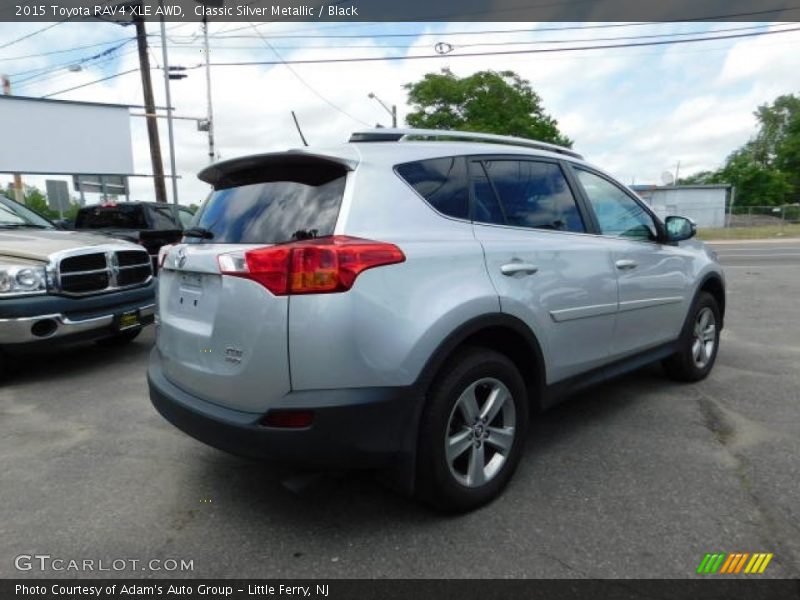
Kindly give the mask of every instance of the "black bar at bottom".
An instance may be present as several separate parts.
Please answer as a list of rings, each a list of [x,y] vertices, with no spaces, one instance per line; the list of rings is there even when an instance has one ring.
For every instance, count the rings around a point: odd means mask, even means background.
[[[514,600],[518,599],[615,600],[653,599],[732,600],[769,600],[800,599],[800,580],[726,578],[719,577],[712,579],[682,580],[461,580],[341,580],[335,579],[313,580],[236,580],[232,579],[200,580],[176,579],[172,580],[120,579],[86,580],[64,579],[0,580],[0,597],[4,600],[19,599],[42,600],[78,600],[85,599],[108,600],[160,600],[164,599],[201,600],[300,600],[304,598],[315,600],[390,600],[401,599]]]

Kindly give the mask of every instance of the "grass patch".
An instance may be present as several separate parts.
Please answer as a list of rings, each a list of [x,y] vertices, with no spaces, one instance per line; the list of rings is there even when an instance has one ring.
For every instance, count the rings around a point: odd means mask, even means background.
[[[782,227],[778,225],[770,225],[764,226],[698,229],[697,236],[699,239],[708,241],[719,240],[769,239],[775,239],[800,237],[800,224],[787,224]]]

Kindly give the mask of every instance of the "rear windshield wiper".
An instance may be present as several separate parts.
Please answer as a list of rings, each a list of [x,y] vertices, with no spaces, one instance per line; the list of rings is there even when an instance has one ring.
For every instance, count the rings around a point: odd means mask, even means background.
[[[183,236],[188,237],[195,237],[203,239],[212,239],[215,235],[210,230],[200,227],[192,227],[183,231]]]

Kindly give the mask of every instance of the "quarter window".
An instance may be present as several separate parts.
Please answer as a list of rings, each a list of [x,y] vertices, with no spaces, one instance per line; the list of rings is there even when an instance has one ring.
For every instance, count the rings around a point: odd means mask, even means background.
[[[463,158],[455,157],[410,162],[396,166],[397,173],[422,196],[434,208],[439,212],[445,215],[456,218],[467,219],[469,214],[468,205],[468,195],[465,162]]]
[[[492,160],[484,162],[486,172],[496,191],[507,225],[559,231],[585,232],[585,228],[575,200],[560,166],[554,163],[528,160]]]
[[[615,185],[603,178],[590,172],[580,169],[576,169],[577,176],[597,217],[600,228],[602,234],[606,235],[630,238],[642,241],[651,241],[657,239],[657,231],[653,220],[649,213],[632,198]]]

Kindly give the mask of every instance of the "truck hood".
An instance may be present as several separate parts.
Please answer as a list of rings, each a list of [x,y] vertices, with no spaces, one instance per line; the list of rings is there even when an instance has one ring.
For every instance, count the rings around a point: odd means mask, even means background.
[[[27,259],[47,261],[50,255],[56,252],[67,250],[103,245],[110,243],[109,236],[84,233],[73,231],[32,229],[6,230],[0,229],[0,256],[9,256]],[[114,240],[115,244],[128,245],[132,248],[139,248],[139,245],[119,240]]]

